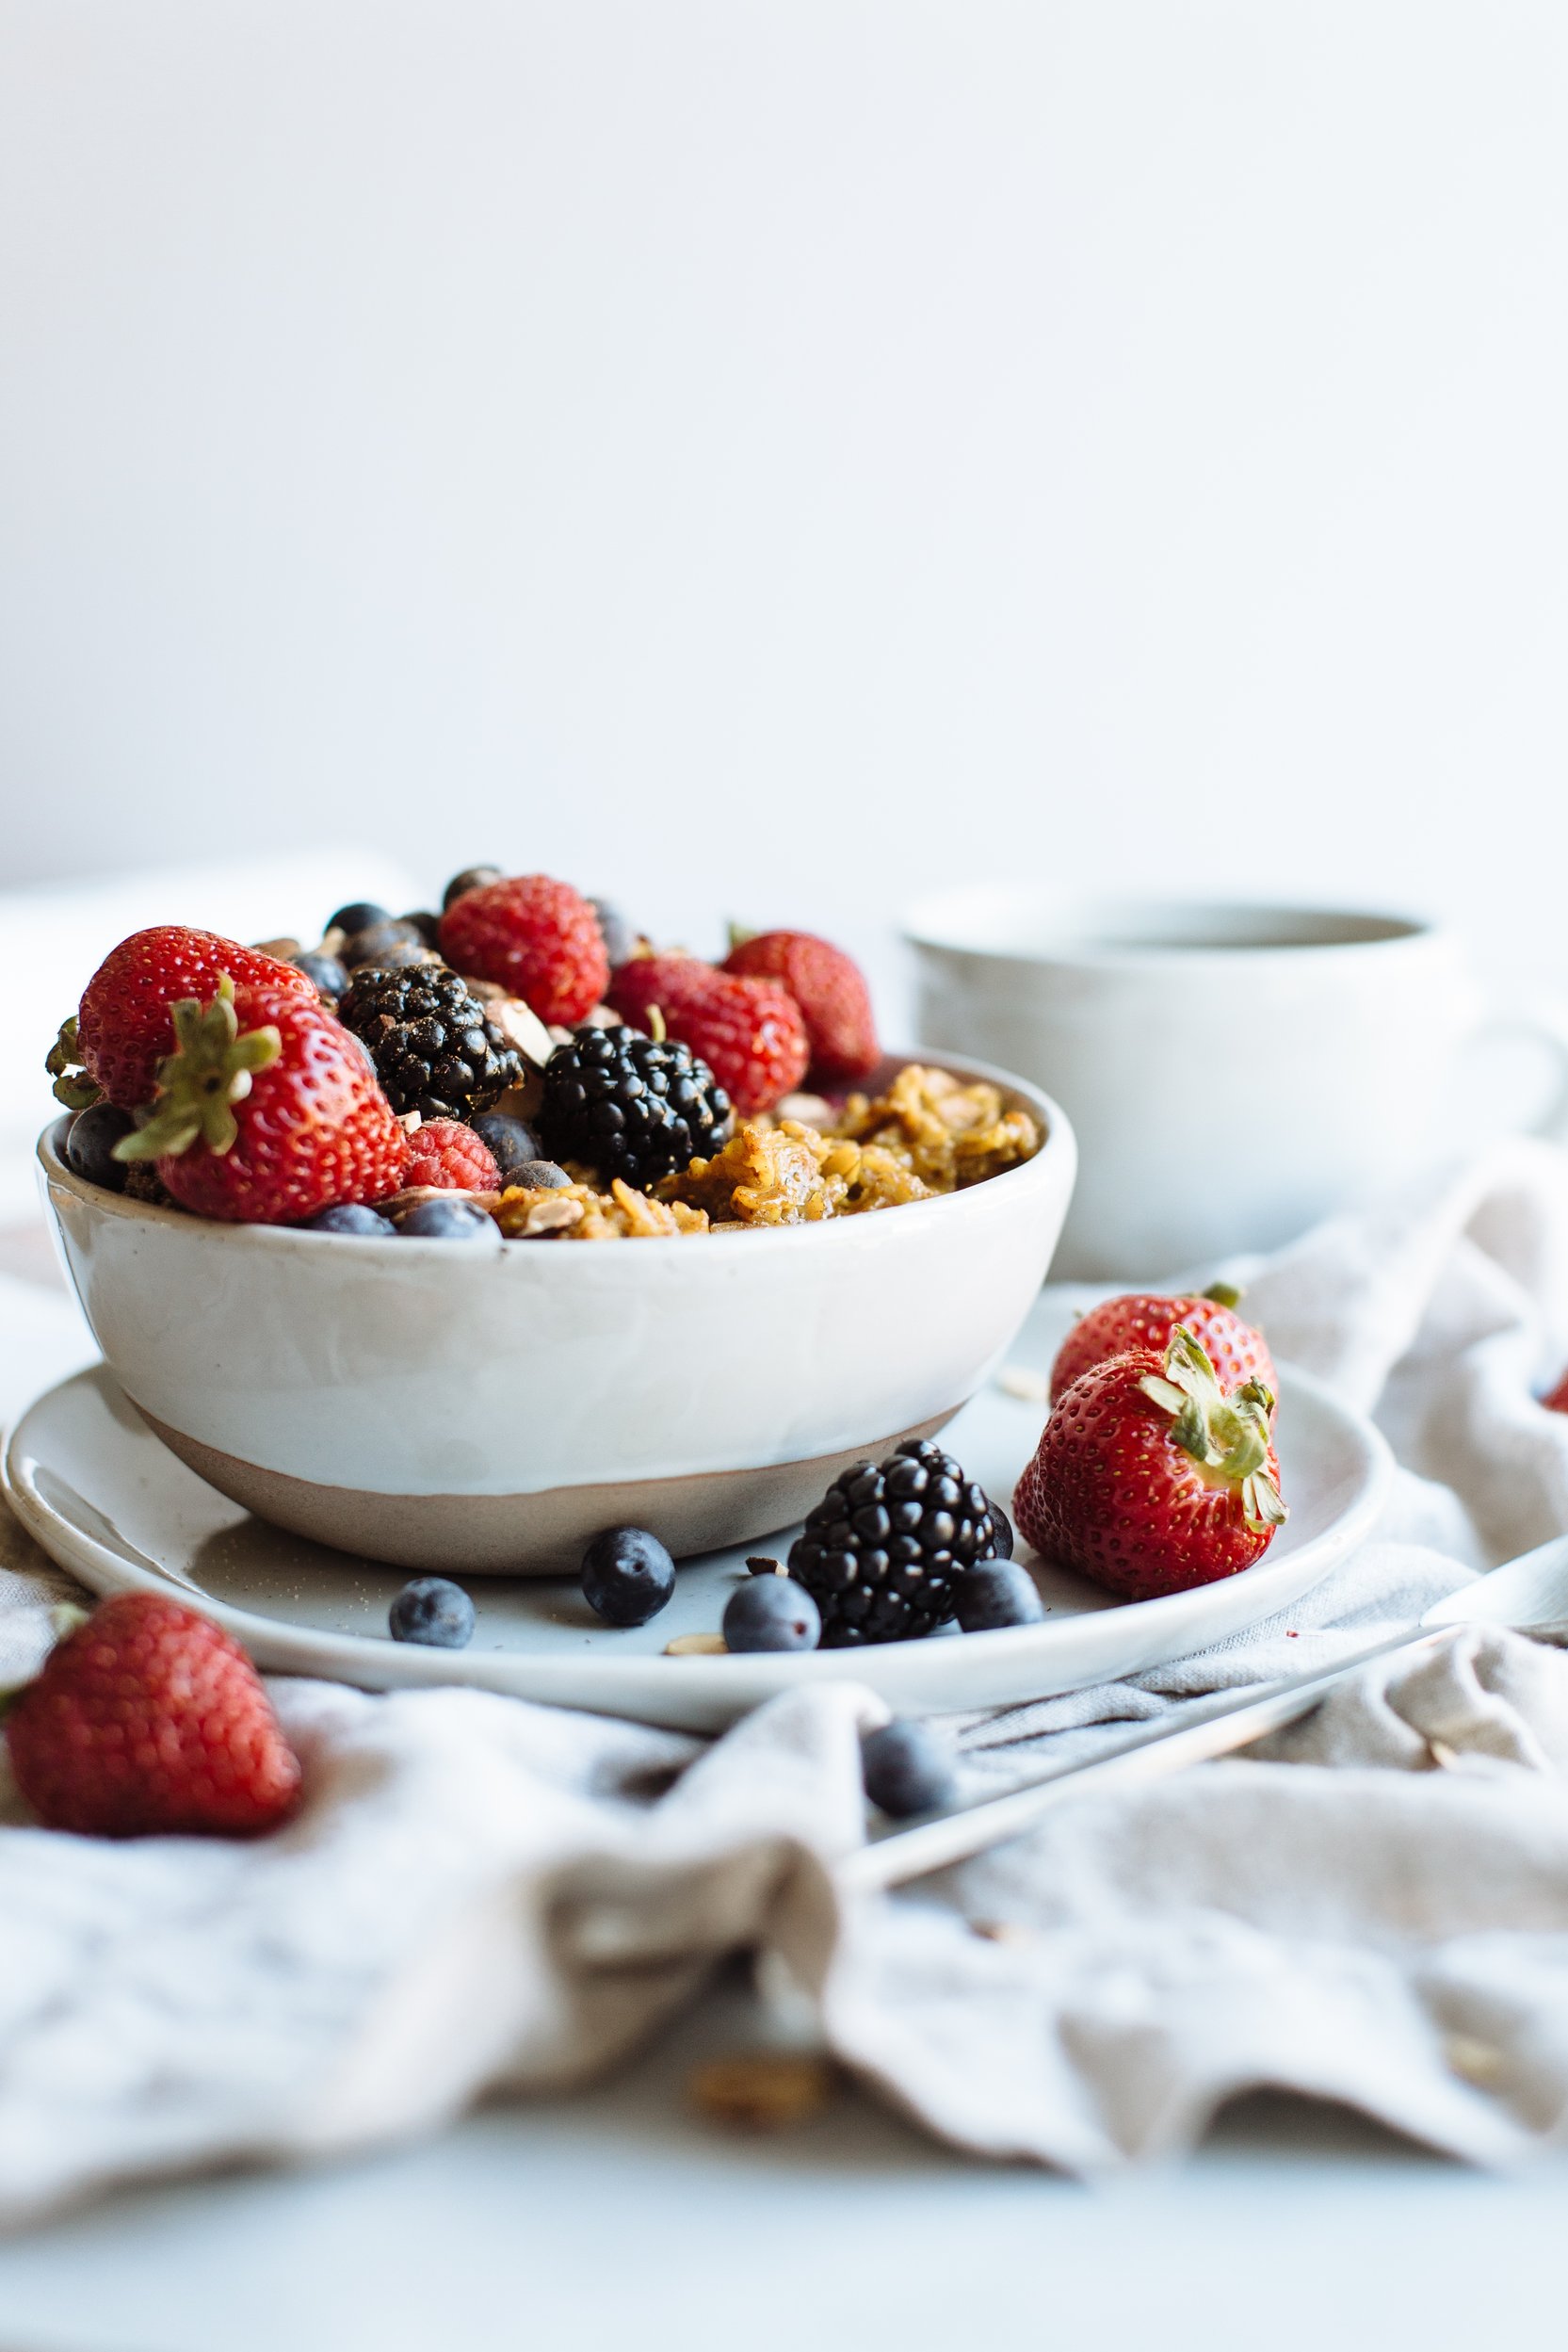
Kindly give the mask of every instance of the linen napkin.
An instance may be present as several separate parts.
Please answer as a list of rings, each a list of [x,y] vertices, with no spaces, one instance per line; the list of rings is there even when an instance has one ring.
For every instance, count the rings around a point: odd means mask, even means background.
[[[831,1865],[863,1835],[855,1734],[881,1711],[856,1684],[783,1697],[713,1744],[458,1690],[376,1697],[318,1682],[274,1682],[278,1708],[307,1765],[308,1807],[287,1831],[251,1847],[171,1840],[112,1846],[33,1828],[0,1780],[0,2219],[15,2220],[123,2178],[222,2159],[314,2155],[430,2129],[484,2091],[569,2085],[611,2067],[695,1993],[720,1955],[752,1946],[811,1995],[827,2046],[865,2083],[957,2147],[1095,2172],[1190,2141],[1227,2096],[1262,2084],[1343,2100],[1455,2155],[1505,2164],[1560,2139],[1568,2111],[1568,1657],[1513,1636],[1463,1630],[1437,1654],[1373,1670],[1271,1747],[1131,1793],[1061,1807],[1032,1837],[892,1898],[843,1898]],[[1376,1538],[1285,1617],[1137,1681],[956,1722],[972,1786],[1000,1783],[1202,1693],[1295,1671],[1367,1645],[1490,1563],[1568,1527],[1568,1422],[1534,1401],[1568,1359],[1568,1160],[1546,1146],[1513,1143],[1367,1215],[1325,1226],[1251,1273],[1250,1304],[1276,1348],[1378,1413],[1402,1466]],[[25,1665],[47,1643],[47,1603],[61,1585],[11,1521],[0,1526],[0,1672]]]

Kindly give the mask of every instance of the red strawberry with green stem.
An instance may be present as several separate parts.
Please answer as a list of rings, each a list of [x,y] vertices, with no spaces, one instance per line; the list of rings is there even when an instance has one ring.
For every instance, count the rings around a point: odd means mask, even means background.
[[[226,974],[235,987],[268,985],[314,1002],[317,994],[311,981],[295,966],[207,932],[168,924],[135,933],[114,948],[87,985],[76,1016],[65,1023],[47,1061],[57,1099],[77,1110],[104,1096],[123,1110],[136,1110],[152,1098],[160,1062],[174,1049],[170,1005],[186,998],[210,998]]]
[[[1051,1396],[1054,1403],[1087,1369],[1114,1355],[1146,1349],[1163,1354],[1178,1323],[1185,1325],[1204,1349],[1222,1388],[1229,1392],[1250,1380],[1257,1380],[1272,1391],[1277,1390],[1278,1376],[1263,1335],[1236,1312],[1243,1292],[1218,1283],[1201,1295],[1125,1294],[1104,1301],[1084,1315],[1064,1339],[1052,1369]]]
[[[633,959],[615,973],[609,1002],[632,1025],[646,1030],[656,1009],[669,1036],[704,1062],[742,1118],[768,1109],[783,1095],[800,1086],[811,1055],[804,1022],[794,998],[776,981],[734,976],[693,956],[665,953]]]
[[[1013,1513],[1017,1530],[1035,1550],[1127,1598],[1141,1599],[1188,1589],[1236,1574],[1259,1559],[1286,1516],[1270,1433],[1274,1395],[1261,1381],[1248,1381],[1227,1397],[1204,1351],[1191,1331],[1178,1324],[1163,1355],[1145,1349],[1091,1365],[1061,1396],[1014,1493]]]
[[[876,1068],[881,1057],[868,989],[860,968],[844,951],[815,935],[784,929],[752,935],[732,927],[732,949],[721,968],[732,975],[775,981],[788,992],[801,1010],[810,1047],[810,1079],[827,1085],[865,1079]]]
[[[13,1775],[24,1796],[46,1826],[91,1836],[200,1835],[251,1837],[277,1827],[299,1805],[301,1774],[253,1664],[236,1642],[210,1619],[161,1594],[134,1591],[103,1601],[89,1616],[62,1612],[72,1622],[35,1680],[7,1698],[5,1729]]]
[[[400,1189],[409,1161],[409,1139],[383,1095],[365,1049],[317,1001],[268,988],[234,989],[225,978],[210,1004],[186,998],[171,1007],[176,1049],[160,1065],[157,1095],[144,1123],[115,1148],[117,1159],[153,1161],[170,1194],[198,1214],[245,1223],[294,1223],[336,1204],[374,1202]]]

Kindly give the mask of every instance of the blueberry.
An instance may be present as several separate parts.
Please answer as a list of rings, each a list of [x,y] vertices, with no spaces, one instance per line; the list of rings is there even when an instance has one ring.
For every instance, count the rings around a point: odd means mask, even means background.
[[[393,1640],[451,1649],[467,1646],[475,1630],[476,1615],[473,1600],[460,1585],[442,1577],[428,1576],[411,1581],[395,1598],[389,1611],[389,1627]]]
[[[123,1191],[128,1173],[127,1165],[112,1158],[114,1146],[135,1125],[130,1113],[105,1101],[101,1101],[77,1113],[68,1130],[63,1150],[69,1167],[84,1180],[116,1192]]]
[[[402,923],[412,927],[428,948],[439,950],[440,916],[429,910],[410,911],[397,919]]]
[[[722,1630],[727,1648],[733,1652],[805,1650],[816,1647],[820,1631],[820,1616],[816,1603],[804,1587],[785,1576],[752,1576],[732,1593],[723,1614]]]
[[[497,1112],[481,1112],[469,1122],[495,1160],[504,1183],[519,1181],[512,1172],[526,1163],[539,1160],[541,1147],[535,1133],[524,1121]]]
[[[573,1181],[570,1176],[555,1162],[542,1159],[534,1159],[521,1164],[509,1178],[509,1183],[531,1190],[559,1190],[569,1188]]]
[[[349,902],[337,910],[329,919],[327,931],[339,930],[348,934],[356,933],[391,919],[389,910],[375,902]]]
[[[954,1793],[955,1780],[951,1758],[946,1744],[921,1723],[895,1721],[862,1737],[863,1781],[869,1801],[890,1816],[904,1817],[929,1811],[948,1803]]]
[[[341,951],[342,961],[351,971],[370,965],[380,968],[391,968],[423,960],[429,950],[414,924],[399,919],[386,918],[348,935]]]
[[[463,1196],[421,1199],[397,1218],[396,1229],[400,1238],[447,1240],[501,1246],[500,1231],[482,1208]]]
[[[1014,1552],[1014,1531],[1007,1513],[993,1500],[987,1497],[984,1505],[992,1519],[994,1531],[994,1557],[1002,1560],[1011,1560]]]
[[[658,1538],[646,1530],[625,1526],[606,1529],[593,1538],[583,1555],[580,1588],[592,1610],[608,1623],[622,1627],[639,1626],[652,1618],[669,1602],[674,1589],[675,1572],[671,1555]]]
[[[959,1579],[955,1592],[955,1615],[965,1633],[1042,1622],[1044,1615],[1043,1606],[1032,1578],[1021,1564],[1009,1558],[978,1561]]]
[[[336,999],[348,991],[349,975],[340,958],[313,950],[293,958],[295,967],[305,975],[322,997]]]
[[[443,911],[447,910],[461,896],[474,889],[484,886],[504,878],[500,868],[494,866],[479,865],[464,869],[453,877],[446,886],[443,898]]]
[[[596,898],[590,900],[598,919],[608,962],[613,969],[630,960],[636,949],[639,933],[626,916],[610,901]]]
[[[392,1230],[389,1221],[368,1206],[354,1204],[340,1204],[324,1208],[303,1222],[301,1230],[391,1240]]]

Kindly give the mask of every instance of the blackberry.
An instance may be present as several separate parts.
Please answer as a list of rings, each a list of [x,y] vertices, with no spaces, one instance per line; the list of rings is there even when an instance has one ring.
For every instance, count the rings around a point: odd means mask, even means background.
[[[338,1006],[338,1019],[364,1043],[394,1111],[402,1114],[416,1110],[425,1119],[461,1119],[485,1108],[523,1078],[521,1059],[492,1023],[459,975],[434,963],[400,968],[368,967],[354,971],[349,988]]]
[[[729,1135],[731,1104],[705,1063],[674,1041],[657,1042],[628,1027],[582,1027],[553,1053],[545,1068],[542,1105],[536,1123],[543,1144],[557,1160],[575,1160],[595,1168],[606,1184],[617,1177],[644,1190],[658,1179],[685,1169],[695,1156],[711,1156]]]
[[[883,1465],[857,1464],[843,1472],[807,1517],[803,1533],[790,1549],[787,1571],[812,1593],[821,1613],[823,1648],[915,1638],[928,1634],[954,1614],[959,1582],[976,1561],[993,1556],[995,1532],[985,1492],[932,1439],[907,1440]]]

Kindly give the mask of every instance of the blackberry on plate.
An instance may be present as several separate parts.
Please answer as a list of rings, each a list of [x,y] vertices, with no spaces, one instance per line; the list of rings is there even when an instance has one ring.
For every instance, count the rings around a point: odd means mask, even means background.
[[[545,1067],[542,1103],[537,1122],[542,1140],[557,1160],[575,1160],[595,1168],[606,1184],[617,1177],[644,1190],[661,1177],[684,1170],[695,1156],[711,1156],[729,1135],[731,1102],[703,1062],[674,1041],[657,1042],[628,1027],[582,1027],[554,1052]]]
[[[811,1512],[788,1556],[788,1572],[810,1591],[820,1608],[824,1648],[915,1638],[929,1634],[954,1614],[959,1582],[975,1561],[992,1556],[996,1533],[984,1490],[931,1439],[907,1440],[883,1465],[857,1464],[843,1472]]]
[[[521,1059],[490,1020],[461,977],[438,963],[394,969],[371,967],[355,971],[337,1017],[366,1046],[391,1106],[399,1115],[416,1110],[424,1119],[461,1119],[484,1109],[522,1078]]]

